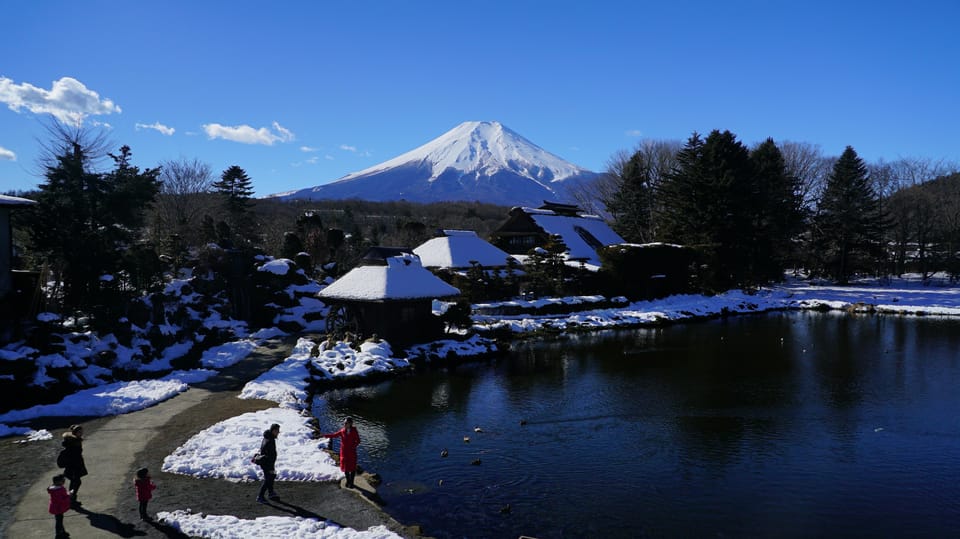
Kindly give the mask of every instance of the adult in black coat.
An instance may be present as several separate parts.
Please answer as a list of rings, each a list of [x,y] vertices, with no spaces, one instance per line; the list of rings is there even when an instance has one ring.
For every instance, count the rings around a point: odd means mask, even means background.
[[[64,449],[62,453],[62,457],[58,458],[58,465],[62,465],[64,469],[63,475],[69,480],[69,489],[71,504],[75,506],[81,505],[77,498],[79,489],[82,482],[81,478],[88,475],[83,456],[83,427],[79,425],[72,425],[68,432],[63,433],[62,438],[62,444]]]
[[[275,467],[277,456],[276,440],[280,431],[280,424],[272,424],[270,428],[264,432],[259,453],[260,458],[258,464],[262,468],[264,479],[259,491],[257,498],[257,502],[262,503],[266,503],[265,495],[268,495],[270,499],[275,500],[279,498],[274,489],[274,482],[276,475]]]

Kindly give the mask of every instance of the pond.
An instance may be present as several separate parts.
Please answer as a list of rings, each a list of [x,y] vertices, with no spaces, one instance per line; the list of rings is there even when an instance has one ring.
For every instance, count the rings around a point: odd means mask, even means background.
[[[792,312],[744,316],[658,328],[577,335],[558,340],[521,342],[503,359],[428,372],[364,388],[325,392],[316,407],[323,428],[332,428],[353,415],[362,436],[360,464],[385,478],[379,490],[391,514],[406,524],[419,523],[427,534],[437,538],[534,536],[540,539],[576,537],[803,537],[956,536],[960,531],[960,321],[953,319]]]

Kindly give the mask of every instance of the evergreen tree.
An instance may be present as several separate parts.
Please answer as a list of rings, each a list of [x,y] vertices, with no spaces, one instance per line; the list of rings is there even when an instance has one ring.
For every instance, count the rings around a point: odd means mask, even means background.
[[[704,141],[696,131],[687,141],[684,147],[678,152],[675,168],[665,175],[664,181],[659,185],[656,194],[658,200],[656,218],[658,230],[658,240],[667,242],[682,243],[693,246],[707,243],[709,239],[700,226],[706,193],[701,168]]]
[[[628,161],[624,163],[616,178],[619,187],[606,204],[607,209],[613,218],[613,229],[629,242],[638,243],[644,243],[650,241],[651,235],[652,190],[649,169],[643,161],[643,157],[639,149]]]
[[[109,173],[101,174],[91,171],[87,150],[75,141],[71,149],[66,150],[47,166],[44,183],[40,186],[35,215],[36,220],[31,229],[33,243],[40,250],[46,253],[63,288],[62,298],[65,309],[84,309],[100,302],[101,277],[108,274],[117,279],[123,267],[122,256],[137,238],[144,221],[144,210],[159,190],[158,169],[140,170],[129,163],[131,153],[129,147],[123,146],[119,155],[111,155],[117,167]]]
[[[212,184],[213,189],[222,196],[229,217],[228,223],[235,234],[244,240],[252,239],[253,224],[252,201],[253,188],[251,180],[243,169],[238,166],[234,165],[226,169],[222,174],[220,179]]]
[[[725,289],[732,286],[754,284],[757,280],[754,270],[755,260],[751,258],[752,245],[760,233],[756,228],[752,214],[755,204],[759,203],[756,178],[747,148],[730,132],[714,130],[704,141],[695,132],[677,156],[677,166],[665,178],[658,191],[660,240],[695,247],[703,254],[706,265],[703,286],[714,289]]]
[[[751,228],[759,233],[750,246],[753,252],[751,257],[755,262],[755,274],[760,281],[777,281],[781,279],[788,262],[798,256],[794,247],[796,238],[802,229],[804,221],[802,190],[799,179],[790,176],[787,172],[784,157],[772,139],[768,138],[751,152],[750,157],[754,167],[756,187],[759,200],[752,207],[753,211]]]
[[[816,257],[813,263],[814,272],[831,277],[840,283],[846,283],[854,273],[873,270],[875,261],[883,254],[881,241],[884,222],[878,197],[869,183],[867,168],[852,147],[848,146],[834,166],[819,202],[811,236],[812,250]]]

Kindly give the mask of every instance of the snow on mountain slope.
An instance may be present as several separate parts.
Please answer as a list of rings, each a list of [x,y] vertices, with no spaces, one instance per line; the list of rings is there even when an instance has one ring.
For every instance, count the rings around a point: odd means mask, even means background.
[[[415,149],[377,165],[346,176],[329,184],[273,195],[285,199],[338,199],[355,198],[380,201],[405,199],[409,201],[428,202],[455,200],[479,201],[507,205],[539,205],[544,200],[568,201],[570,197],[566,193],[567,184],[594,179],[597,174],[570,163],[544,150],[498,122],[465,122],[437,138]]]

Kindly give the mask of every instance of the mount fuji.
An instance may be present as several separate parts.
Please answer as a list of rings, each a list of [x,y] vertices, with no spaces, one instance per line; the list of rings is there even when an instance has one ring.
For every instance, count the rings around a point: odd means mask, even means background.
[[[462,123],[439,137],[415,149],[377,165],[348,175],[328,184],[270,195],[282,199],[359,199],[373,201],[405,200],[414,202],[475,201],[508,206],[539,206],[545,200],[569,202],[568,188],[578,183],[595,179],[600,175],[568,162],[546,151],[498,122],[473,122]]]

